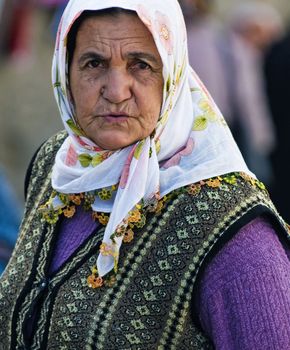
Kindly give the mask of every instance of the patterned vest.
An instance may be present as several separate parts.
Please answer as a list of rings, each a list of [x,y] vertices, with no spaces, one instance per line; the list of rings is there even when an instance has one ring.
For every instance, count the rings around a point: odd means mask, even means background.
[[[38,210],[39,206],[47,200],[51,193],[50,174],[55,155],[67,134],[61,132],[46,142],[37,154],[32,170],[24,218],[19,239],[9,264],[0,281],[0,349],[70,349],[122,349],[167,349],[213,349],[211,344],[199,327],[194,315],[193,298],[196,284],[201,272],[217,250],[245,224],[258,215],[266,214],[272,217],[281,235],[287,236],[287,227],[278,215],[261,183],[241,173],[229,174],[188,186],[173,196],[159,216],[150,214],[144,227],[135,232],[135,239],[130,243],[122,246],[116,283],[112,286],[95,289],[89,288],[86,281],[96,260],[103,229],[91,235],[63,265],[48,278],[48,271],[52,248],[58,228],[58,224],[48,224],[42,221]],[[33,320],[32,312],[37,304],[38,315],[32,343],[27,340],[27,327]]]

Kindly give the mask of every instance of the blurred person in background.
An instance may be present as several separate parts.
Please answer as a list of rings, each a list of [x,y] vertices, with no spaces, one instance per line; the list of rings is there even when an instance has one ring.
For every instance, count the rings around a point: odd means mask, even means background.
[[[1,275],[10,257],[15,244],[16,240],[18,236],[19,224],[20,226],[21,210],[20,205],[17,200],[13,190],[7,179],[6,175],[2,167],[0,167],[0,229],[0,275]]]
[[[268,186],[274,181],[269,157],[276,144],[275,130],[268,107],[265,91],[262,68],[264,51],[270,43],[280,35],[282,30],[282,21],[276,10],[270,5],[252,1],[245,1],[235,6],[226,21],[226,25],[222,25],[212,13],[213,0],[180,0],[185,15],[188,32],[189,60],[191,64],[202,79],[222,111],[249,166]]]
[[[288,33],[280,40],[271,47],[266,56],[265,61],[265,74],[268,97],[273,118],[276,128],[278,143],[271,157],[272,161],[273,169],[276,181],[273,184],[271,191],[274,200],[277,205],[278,209],[287,221],[290,222],[290,187],[287,182],[290,177],[289,157],[290,151],[289,122],[289,110],[290,90],[289,86],[290,76],[290,29]]]
[[[68,2],[68,0],[38,0],[40,6],[44,8],[48,11],[49,23],[53,37],[54,39],[55,37],[57,32],[57,28],[63,12]]]
[[[188,51],[190,63],[207,87],[230,125],[230,113],[228,113],[228,104],[227,93],[224,70],[224,64],[220,54],[218,46],[221,34],[221,24],[217,17],[212,12],[213,0],[179,0],[183,12],[186,24],[188,36]]]
[[[20,66],[31,63],[32,53],[32,36],[34,0],[4,0],[0,12],[0,27],[1,31],[0,36],[1,54],[3,57],[8,59]]]
[[[235,129],[235,133],[237,140],[250,168],[254,171],[267,183],[270,188],[276,180],[274,176],[270,157],[277,144],[276,129],[271,113],[267,97],[263,68],[265,55],[269,47],[283,35],[283,24],[282,19],[279,13],[271,4],[267,4],[259,1],[253,1],[249,0],[240,3],[233,7],[228,19],[228,36],[231,47],[231,52],[227,51],[226,56],[232,58],[232,74],[228,80],[230,81],[235,80],[231,86],[232,92],[231,98],[235,101],[234,108],[234,113],[237,123]],[[226,62],[230,65],[230,59]]]

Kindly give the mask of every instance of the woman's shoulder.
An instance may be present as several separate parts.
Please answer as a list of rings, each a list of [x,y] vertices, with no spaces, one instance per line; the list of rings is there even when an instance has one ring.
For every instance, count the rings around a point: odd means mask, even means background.
[[[286,326],[289,322],[289,317],[286,311],[290,304],[289,292],[290,286],[290,249],[286,242],[279,239],[279,230],[269,218],[260,216],[252,220],[240,229],[236,234],[218,253],[207,266],[200,281],[198,291],[195,298],[195,306],[199,316],[199,320],[203,328],[214,340],[215,345],[218,349],[224,346],[228,348],[248,348],[263,349],[272,344],[274,349],[286,348],[285,344],[289,345],[290,335]],[[265,338],[263,334],[270,335]]]
[[[32,167],[35,162],[44,157],[54,157],[56,153],[64,141],[67,136],[67,132],[65,130],[61,130],[47,139],[39,146],[38,147],[35,152],[31,159],[28,169]]]
[[[271,219],[267,217],[259,216],[242,227],[230,241],[226,243],[222,249],[216,255],[208,266],[203,277],[203,284],[212,284],[217,287],[222,283],[227,283],[227,281],[232,281],[235,277],[239,278],[243,275],[247,275],[252,273],[257,276],[259,270],[276,268],[284,266],[289,268],[290,247],[286,242],[280,239],[278,229],[273,223]]]
[[[27,196],[28,189],[32,178],[37,177],[48,174],[49,170],[52,166],[57,152],[61,146],[67,136],[67,132],[64,130],[58,132],[49,138],[38,147],[31,159],[27,169],[25,178],[24,189],[25,199]]]
[[[233,240],[239,231],[249,226],[252,232],[262,227],[259,232],[263,232],[267,222],[254,221],[258,217],[266,217],[274,227],[281,240],[287,240],[289,234],[289,230],[287,225],[278,213],[264,185],[258,180],[242,173],[231,173],[207,180],[185,187],[185,193],[178,202],[178,212],[176,222],[176,229],[179,230],[179,227],[185,228],[195,244],[199,255],[198,262],[200,271],[199,276],[201,276],[204,270],[217,254],[222,250],[225,245]]]
[[[49,155],[54,156],[68,135],[66,131],[65,130],[61,130],[50,137],[40,145],[34,155],[34,159],[41,158],[41,157]]]
[[[275,217],[277,213],[264,184],[257,179],[249,175],[242,172],[234,172],[199,181],[199,182],[188,185],[177,191],[183,194],[180,206],[185,206],[184,211],[189,211],[200,217],[199,221],[204,223],[207,221],[212,224],[217,223],[223,223],[225,228],[229,228],[233,224],[239,222],[239,227],[235,227],[236,231],[254,218],[265,213],[272,213]]]

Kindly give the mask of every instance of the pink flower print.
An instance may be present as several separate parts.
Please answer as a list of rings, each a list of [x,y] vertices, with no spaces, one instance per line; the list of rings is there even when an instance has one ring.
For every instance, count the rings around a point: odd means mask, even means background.
[[[134,153],[136,148],[136,144],[132,149],[125,163],[122,173],[120,181],[119,186],[121,189],[124,189],[127,183],[129,175],[130,170],[130,166],[133,158],[134,157]]]
[[[170,22],[167,16],[158,11],[156,11],[156,24],[158,33],[162,44],[165,48],[169,55],[171,55],[173,51],[173,34],[170,30]]]
[[[76,165],[78,158],[77,152],[76,151],[72,144],[69,147],[68,151],[66,156],[65,163],[67,166],[72,166]]]
[[[189,138],[187,143],[185,147],[179,151],[161,166],[166,169],[167,169],[173,166],[178,166],[181,160],[181,157],[190,155],[192,152],[194,148],[194,140],[191,138]]]
[[[74,135],[73,136],[75,139],[79,144],[81,146],[86,149],[90,151],[93,151],[98,152],[103,151],[103,149],[96,146],[93,146],[84,141],[82,137]]]
[[[152,22],[149,14],[146,8],[141,4],[139,4],[137,8],[137,12],[139,17],[141,20],[150,31],[151,33],[152,29]]]

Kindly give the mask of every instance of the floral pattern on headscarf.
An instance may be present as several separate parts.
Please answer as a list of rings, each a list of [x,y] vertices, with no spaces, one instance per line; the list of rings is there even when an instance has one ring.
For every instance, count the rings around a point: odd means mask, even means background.
[[[128,222],[133,209],[141,202],[149,202],[155,198],[161,198],[177,188],[229,172],[241,171],[252,175],[245,164],[228,128],[223,118],[207,91],[189,65],[188,58],[185,26],[181,10],[177,0],[148,0],[144,1],[128,0],[70,0],[64,13],[58,32],[53,62],[52,76],[55,95],[64,126],[69,134],[56,156],[52,177],[52,186],[58,194],[52,203],[57,208],[61,194],[74,194],[100,190],[119,184],[115,194],[106,201],[96,195],[91,204],[92,211],[110,213],[97,263],[98,276],[104,276],[115,268],[122,242],[131,240],[133,236],[123,231],[124,223]],[[113,152],[102,150],[84,135],[76,123],[75,113],[70,97],[68,81],[67,53],[66,49],[67,35],[74,21],[86,10],[99,10],[112,7],[118,7],[135,11],[151,33],[162,60],[164,84],[162,109],[153,137],[148,137],[120,150]],[[112,241],[111,237],[114,232],[118,233]]]

